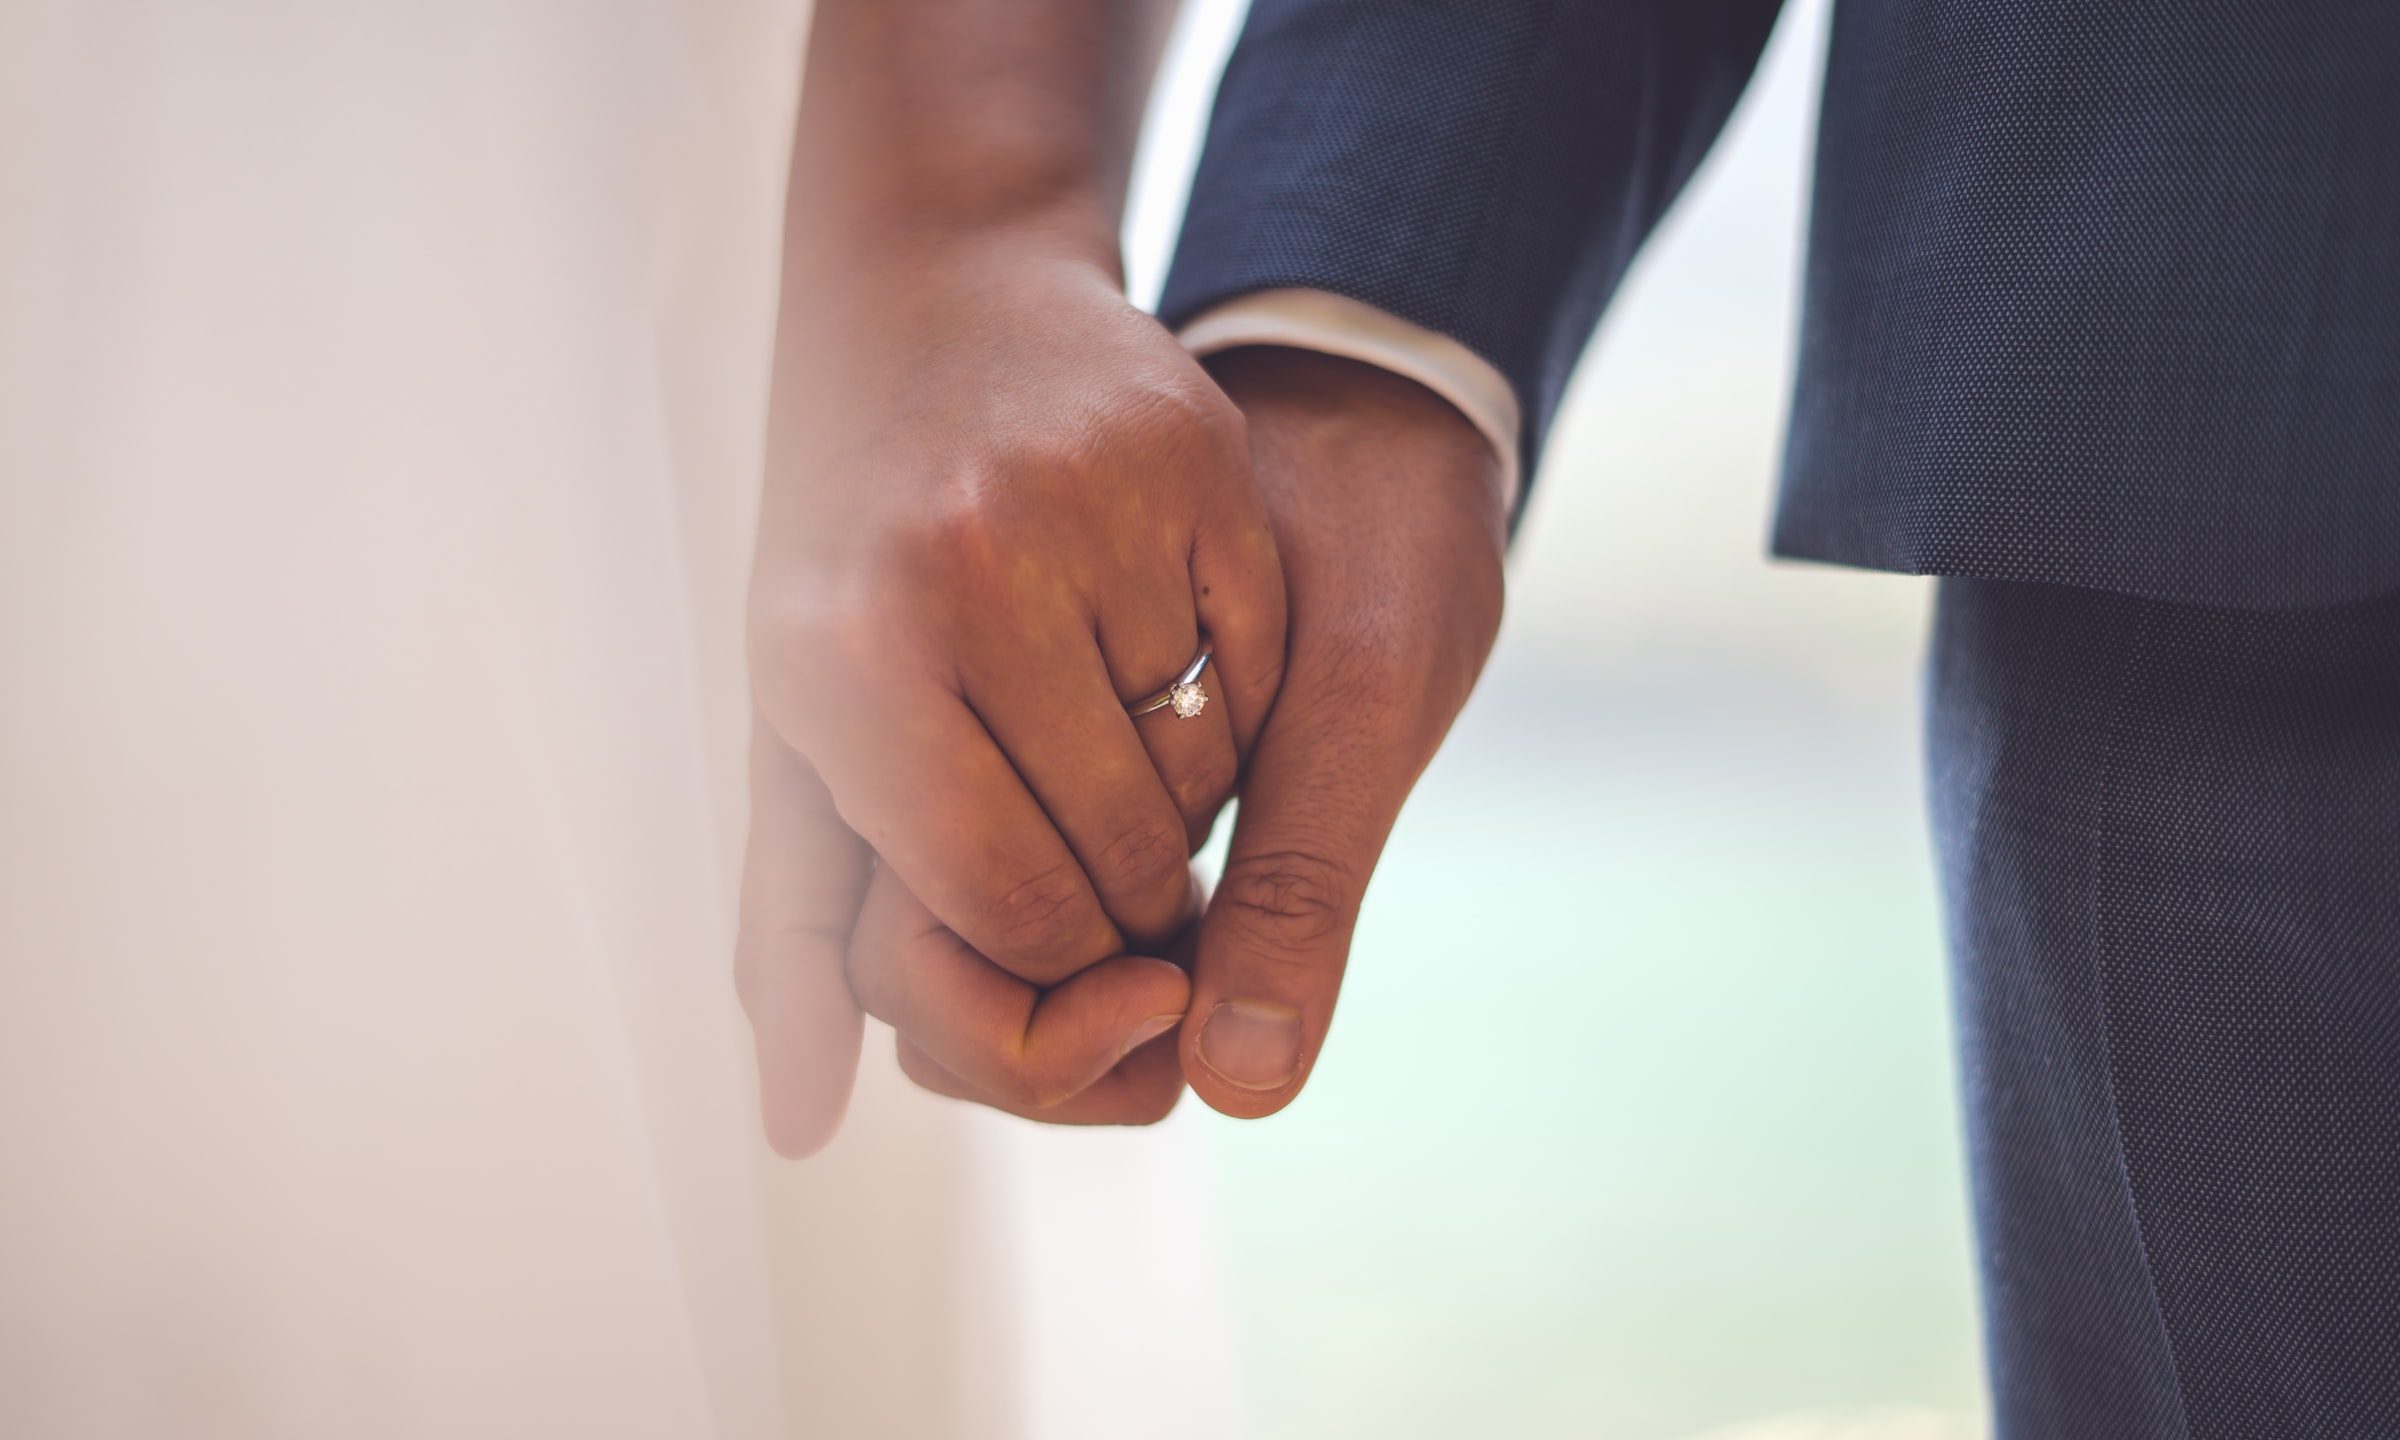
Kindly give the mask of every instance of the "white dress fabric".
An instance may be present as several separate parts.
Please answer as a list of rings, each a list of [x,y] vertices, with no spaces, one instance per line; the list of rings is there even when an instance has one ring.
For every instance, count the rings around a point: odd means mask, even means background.
[[[16,1437],[1052,1437],[1228,1433],[1226,1340],[1191,1133],[1053,1135],[908,1091],[875,1039],[850,1128],[823,1160],[786,1167],[760,1144],[727,957],[743,803],[740,614],[763,415],[782,173],[805,15],[783,0],[5,0],[0,5],[0,1434]]]

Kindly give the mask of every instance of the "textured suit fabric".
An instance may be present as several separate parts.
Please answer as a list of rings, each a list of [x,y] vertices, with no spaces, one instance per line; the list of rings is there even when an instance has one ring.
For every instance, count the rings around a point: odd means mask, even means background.
[[[1456,339],[1494,363],[1518,390],[1529,474],[1576,358],[1637,248],[1704,155],[1756,64],[1780,0],[1667,0],[1632,4],[1573,0],[1256,0],[1224,74],[1160,312],[1177,327],[1213,303],[1248,291],[1299,286],[1344,294]]]
[[[2158,597],[2261,607],[2342,601],[2400,586],[2400,4],[2375,0],[1838,0],[1821,122],[1798,372],[1775,544],[1786,555],[1897,570],[2078,584]],[[1257,0],[1222,87],[1161,313],[1173,324],[1244,291],[1301,285],[1348,295],[1460,340],[1506,373],[1522,401],[1528,476],[1569,372],[1628,262],[1706,150],[1745,83],[1774,15],[1775,0]]]
[[[2067,587],[1955,579],[1941,586],[1931,666],[1930,789],[1949,909],[1993,1390],[2001,1440],[2381,1440],[2400,1434],[2400,596],[2309,610],[2257,611],[2184,605]]]

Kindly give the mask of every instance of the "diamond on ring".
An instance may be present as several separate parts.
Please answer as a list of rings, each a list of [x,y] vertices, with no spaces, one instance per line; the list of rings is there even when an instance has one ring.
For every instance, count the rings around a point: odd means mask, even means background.
[[[1171,709],[1179,719],[1197,718],[1206,708],[1209,698],[1199,679],[1211,657],[1211,648],[1203,641],[1198,652],[1182,672],[1169,681],[1166,687],[1146,699],[1127,706],[1128,714],[1137,718],[1162,709]]]

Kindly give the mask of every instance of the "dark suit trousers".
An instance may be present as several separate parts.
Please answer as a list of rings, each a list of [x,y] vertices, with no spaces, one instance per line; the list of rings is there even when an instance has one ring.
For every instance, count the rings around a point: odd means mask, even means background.
[[[2392,1440],[2400,1435],[2400,596],[2331,608],[2262,612],[2205,608],[2053,586],[1949,578],[1941,583],[1930,666],[1929,786],[1946,893],[1991,1370],[2001,1440]]]

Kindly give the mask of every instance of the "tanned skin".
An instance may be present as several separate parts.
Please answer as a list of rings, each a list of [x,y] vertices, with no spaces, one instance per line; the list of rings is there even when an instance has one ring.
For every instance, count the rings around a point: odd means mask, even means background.
[[[752,589],[753,804],[736,971],[754,1029],[769,1139],[785,1154],[813,1153],[839,1126],[868,1012],[896,1028],[904,1069],[926,1088],[1057,1123],[1145,1123],[1167,1114],[1186,1083],[1229,1115],[1272,1114],[1300,1091],[1324,1039],[1367,881],[1401,804],[1469,693],[1499,624],[1504,499],[1489,442],[1438,396],[1374,368],[1294,350],[1237,350],[1202,367],[1123,295],[1117,237],[1136,128],[1172,6],[1123,0],[819,0],[795,148],[769,455]],[[1187,860],[1238,783],[1243,796],[1226,871],[1198,924]],[[1214,652],[1201,716],[1124,711],[1184,667],[1204,635]]]

